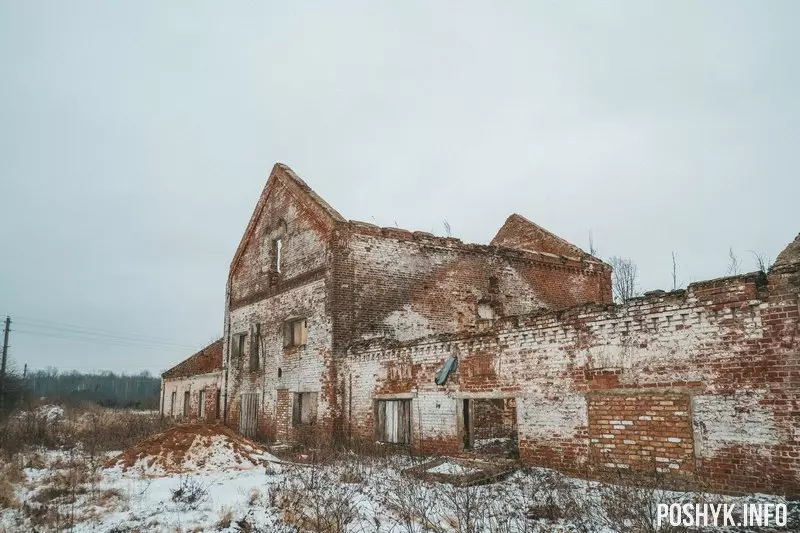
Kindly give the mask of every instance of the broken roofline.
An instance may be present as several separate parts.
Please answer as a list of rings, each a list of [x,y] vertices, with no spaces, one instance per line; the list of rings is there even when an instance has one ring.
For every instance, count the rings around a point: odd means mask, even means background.
[[[461,239],[450,237],[440,237],[424,231],[412,231],[394,227],[382,227],[361,221],[351,220],[344,222],[345,227],[358,234],[380,237],[404,241],[415,241],[421,244],[433,247],[456,249],[474,253],[511,255],[521,259],[550,264],[556,264],[583,269],[587,264],[596,265],[604,270],[610,270],[611,266],[596,257],[586,254],[582,257],[562,255],[550,253],[489,244],[465,243]]]
[[[223,367],[222,357],[223,339],[220,338],[174,366],[162,373],[161,377],[165,379],[190,377],[221,372]]]
[[[690,283],[687,288],[670,291],[654,290],[622,303],[610,303],[588,302],[561,309],[542,309],[528,313],[504,316],[496,319],[491,329],[478,332],[467,332],[441,333],[410,341],[399,341],[381,338],[368,341],[356,341],[345,349],[348,356],[362,356],[373,357],[378,354],[395,355],[422,351],[449,353],[452,345],[465,346],[498,343],[502,337],[546,330],[560,327],[604,314],[609,318],[636,308],[654,304],[668,305],[672,303],[683,303],[691,296],[697,297],[697,292],[729,286],[736,283],[753,283],[759,292],[759,297],[753,303],[766,301],[766,295],[760,292],[767,289],[767,275],[759,271],[749,273],[711,279]]]
[[[428,232],[407,230],[394,227],[380,227],[376,225],[356,220],[347,220],[337,211],[318,195],[289,167],[282,163],[276,163],[273,168],[260,196],[249,222],[232,260],[229,271],[229,279],[246,247],[247,242],[254,231],[261,213],[264,207],[273,183],[279,180],[292,184],[288,188],[294,195],[303,194],[315,204],[334,226],[343,226],[359,234],[410,241],[418,241],[426,245],[452,248],[481,253],[495,253],[499,251],[516,253],[520,259],[537,260],[552,264],[555,260],[563,263],[572,262],[571,266],[583,269],[588,264],[596,264],[604,270],[611,270],[610,266],[598,258],[587,253],[576,246],[518,214],[511,214],[498,231],[499,234],[511,221],[522,221],[551,239],[560,243],[576,254],[570,255],[558,254],[515,247],[465,243],[459,239],[448,237],[438,237]]]

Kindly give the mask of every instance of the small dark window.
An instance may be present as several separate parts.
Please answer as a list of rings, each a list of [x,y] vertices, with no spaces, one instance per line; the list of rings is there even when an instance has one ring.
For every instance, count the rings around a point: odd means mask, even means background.
[[[295,319],[284,323],[284,347],[287,348],[307,345],[307,319]]]
[[[231,345],[231,355],[233,364],[238,365],[240,364],[241,360],[245,353],[246,339],[247,335],[248,334],[244,333],[233,335]]]
[[[255,371],[259,369],[260,335],[260,324],[257,324],[256,326],[254,335],[252,337],[252,345],[250,350],[249,367],[249,371]]]
[[[190,392],[186,391],[184,394],[183,417],[187,418],[189,417],[190,409]]]
[[[215,410],[215,419],[219,419],[220,418],[221,410],[221,391],[217,389],[216,393]]]
[[[488,278],[489,286],[489,292],[492,293],[497,293],[499,288],[498,279],[497,277],[492,276]]]
[[[174,390],[171,395],[170,411],[170,415],[174,415],[175,414],[175,410],[177,399],[177,394]]]
[[[277,372],[278,378],[281,378],[282,376],[282,369],[279,367]]]

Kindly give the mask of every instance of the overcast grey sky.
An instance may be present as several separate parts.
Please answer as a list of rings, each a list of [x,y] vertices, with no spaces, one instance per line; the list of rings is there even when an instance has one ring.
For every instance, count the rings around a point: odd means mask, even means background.
[[[443,218],[464,241],[487,243],[509,214],[516,211],[586,249],[590,229],[601,256],[627,255],[639,265],[642,289],[670,288],[670,251],[678,253],[679,277],[683,283],[725,275],[729,246],[742,258],[744,270],[756,270],[749,249],[774,257],[800,230],[799,1],[652,2],[636,0],[621,2],[318,2],[0,1],[0,10],[0,312],[12,315],[11,355],[18,366],[161,372],[222,333],[226,270],[273,163],[284,161],[345,217],[443,234]],[[131,343],[93,331],[127,333]],[[86,335],[112,342],[97,344],[77,341]],[[159,346],[129,346],[155,338]]]

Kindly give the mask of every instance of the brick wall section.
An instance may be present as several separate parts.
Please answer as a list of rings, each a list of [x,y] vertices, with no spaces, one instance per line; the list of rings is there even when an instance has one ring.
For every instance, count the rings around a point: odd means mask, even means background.
[[[278,389],[276,395],[276,439],[279,441],[284,441],[288,440],[290,436],[289,432],[292,412],[292,406],[291,397],[288,389]]]
[[[185,392],[189,392],[190,403],[189,418],[198,421],[200,412],[199,402],[201,390],[205,391],[206,420],[214,420],[216,403],[216,396],[221,390],[223,386],[222,372],[213,372],[211,373],[180,377],[166,377],[162,379],[162,413],[167,416],[172,416],[176,418],[183,418],[183,405]],[[172,395],[174,391],[177,403],[172,407]]]
[[[609,468],[632,469],[643,471],[653,470],[664,473],[690,473],[694,470],[693,453],[693,434],[691,418],[691,400],[688,394],[600,394],[588,395],[588,412],[590,448],[590,455],[595,462]]]
[[[800,364],[798,357],[798,296],[800,281],[796,267],[773,271],[768,277],[758,273],[692,284],[687,290],[670,293],[656,292],[622,305],[588,305],[503,319],[483,333],[441,341],[412,343],[389,349],[354,346],[340,373],[354,375],[353,418],[369,417],[372,394],[386,386],[387,373],[383,369],[404,363],[412,369],[413,419],[415,446],[425,450],[462,448],[461,399],[516,397],[520,454],[523,461],[586,476],[600,476],[611,467],[595,458],[589,404],[600,394],[619,396],[614,401],[642,417],[658,410],[651,400],[657,397],[669,413],[664,428],[639,420],[630,431],[621,429],[622,445],[613,463],[638,466],[632,457],[643,451],[661,453],[669,471],[708,483],[717,490],[797,493],[800,464],[797,423]],[[443,388],[433,385],[434,374],[451,354],[459,358],[459,369]]]
[[[239,424],[241,394],[258,393],[259,399],[258,437],[267,439],[291,439],[291,401],[293,392],[318,392],[318,417],[320,425],[331,426],[336,415],[335,370],[332,353],[332,322],[330,299],[330,242],[337,219],[344,221],[285,166],[276,165],[266,185],[232,263],[227,291],[225,320],[224,357],[227,375],[225,391],[226,423],[237,429]],[[291,318],[305,318],[308,326],[308,341],[304,347],[283,348],[283,324]],[[252,371],[249,363],[253,344],[248,340],[241,358],[231,359],[230,340],[233,335],[245,333],[252,339],[256,333],[256,325],[259,329],[258,366]],[[280,273],[276,268],[276,252],[274,241],[277,237],[282,241]]]
[[[557,236],[518,214],[511,214],[492,240],[491,245],[548,253],[560,256],[577,257],[589,256],[584,251]]]
[[[377,342],[385,344],[409,342],[437,335],[480,331],[486,327],[478,313],[478,305],[485,304],[492,308],[497,316],[516,315],[543,309],[555,309],[587,302],[611,302],[610,268],[601,262],[483,245],[465,244],[457,239],[436,237],[422,232],[410,232],[393,228],[381,228],[363,223],[338,223],[333,253],[334,283],[335,348],[339,350],[357,343]]]

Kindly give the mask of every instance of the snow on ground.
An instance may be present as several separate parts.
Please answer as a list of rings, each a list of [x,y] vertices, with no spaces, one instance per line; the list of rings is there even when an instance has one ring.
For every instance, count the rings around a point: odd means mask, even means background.
[[[478,469],[470,468],[451,461],[447,461],[434,467],[427,469],[425,472],[437,474],[443,474],[453,476],[462,476],[474,473],[478,471]]]
[[[136,468],[123,468],[120,464],[96,470],[74,494],[74,504],[69,497],[44,495],[58,477],[70,472],[71,461],[83,458],[74,451],[44,452],[46,466],[24,469],[28,481],[17,488],[17,498],[31,506],[38,505],[61,517],[75,517],[73,533],[153,531],[160,532],[221,531],[229,533],[240,531],[287,533],[297,531],[293,526],[304,526],[313,531],[315,506],[333,509],[346,519],[348,533],[458,532],[458,520],[464,520],[466,506],[474,505],[475,532],[497,533],[574,532],[586,527],[598,533],[633,530],[619,528],[590,512],[590,503],[605,499],[601,484],[565,477],[546,469],[521,470],[502,482],[484,486],[459,488],[443,483],[428,483],[406,477],[401,471],[421,460],[404,457],[373,459],[352,456],[323,467],[283,463],[242,469],[216,468],[205,462],[200,473],[160,472],[156,477]],[[0,510],[0,531],[55,531],[54,524],[16,510]],[[664,503],[696,501],[697,494],[656,491],[651,495]],[[576,504],[586,506],[581,525],[563,515],[564,509]],[[197,488],[200,498],[196,501],[176,499],[173,494],[181,487]],[[781,498],[756,494],[747,501],[783,502]],[[744,499],[711,495],[715,501],[740,502]],[[556,515],[547,517],[547,504],[557,507]],[[211,458],[220,452],[214,445]],[[230,459],[223,450],[220,459]]]
[[[63,407],[59,405],[49,405],[42,405],[38,407],[32,412],[23,411],[17,414],[14,418],[21,419],[31,417],[48,421],[49,422],[54,422],[65,418],[65,411]]]

